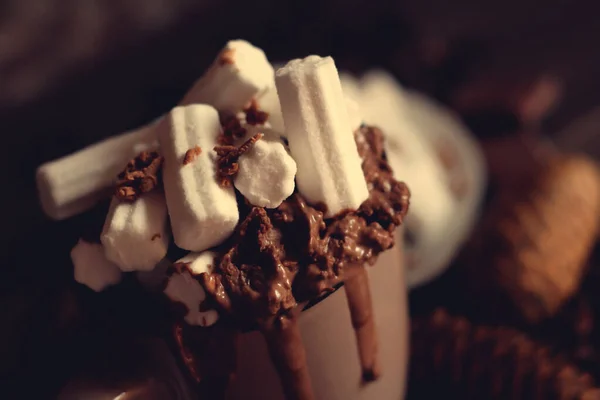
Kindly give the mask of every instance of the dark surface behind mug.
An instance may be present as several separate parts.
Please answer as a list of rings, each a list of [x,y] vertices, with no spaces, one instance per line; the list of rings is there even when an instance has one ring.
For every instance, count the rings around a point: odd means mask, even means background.
[[[207,66],[221,46],[229,39],[244,38],[263,48],[273,62],[312,54],[333,55],[339,68],[358,72],[377,65],[390,69],[407,85],[420,88],[443,99],[452,88],[483,76],[501,80],[526,80],[544,72],[559,76],[565,84],[565,94],[557,110],[544,126],[551,134],[597,103],[600,92],[600,54],[595,50],[599,35],[596,30],[597,2],[590,0],[509,1],[433,0],[407,2],[354,0],[257,1],[179,0],[5,0],[0,2],[0,125],[4,141],[2,163],[5,173],[1,204],[4,211],[4,226],[0,238],[3,244],[0,318],[5,322],[0,332],[0,375],[14,369],[14,359],[21,371],[31,372],[29,362],[39,357],[40,341],[56,323],[54,309],[60,305],[72,275],[68,253],[91,216],[56,223],[46,220],[38,205],[34,181],[35,168],[41,163],[62,156],[105,137],[140,125],[168,110]],[[43,381],[51,385],[53,375],[49,373]],[[114,311],[126,314],[127,307],[116,307]]]

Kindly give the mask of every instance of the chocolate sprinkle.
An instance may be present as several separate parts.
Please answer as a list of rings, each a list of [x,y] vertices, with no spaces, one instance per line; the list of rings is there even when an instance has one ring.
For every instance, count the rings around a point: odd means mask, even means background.
[[[250,104],[248,108],[244,109],[246,116],[246,122],[251,125],[264,125],[268,119],[269,115],[267,112],[261,111],[258,107],[257,100],[253,99]]]
[[[135,158],[129,161],[123,172],[118,175],[118,180],[116,184],[115,195],[118,199],[126,201],[134,201],[144,193],[148,193],[156,188],[160,185],[160,175],[163,161],[163,157],[157,152],[148,152],[146,151],[141,153]]]
[[[234,59],[235,49],[226,49],[220,54],[219,61],[219,65],[223,66],[226,65],[233,65],[234,63]]]
[[[225,145],[233,145],[236,139],[242,138],[246,135],[247,131],[242,125],[239,119],[235,116],[230,116],[222,120],[221,124],[223,129],[223,133],[219,137],[218,144]]]
[[[197,157],[201,154],[202,150],[200,146],[196,146],[193,148],[191,148],[187,150],[184,156],[183,163],[183,165],[187,165],[195,161]]]
[[[217,154],[217,175],[220,181],[220,184],[225,187],[231,186],[231,180],[238,171],[239,167],[238,162],[237,162],[240,156],[248,151],[257,141],[263,137],[263,133],[258,133],[250,138],[239,147],[231,145],[221,145],[215,146],[214,150]]]

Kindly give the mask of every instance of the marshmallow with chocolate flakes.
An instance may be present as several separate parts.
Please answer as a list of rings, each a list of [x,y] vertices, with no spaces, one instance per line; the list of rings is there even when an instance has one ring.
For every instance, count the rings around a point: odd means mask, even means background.
[[[178,302],[186,306],[187,312],[184,318],[188,324],[207,327],[214,324],[218,320],[219,314],[213,309],[205,310],[201,310],[202,303],[206,297],[206,293],[198,281],[195,277],[203,273],[210,273],[214,267],[215,253],[207,251],[200,253],[191,253],[176,262],[172,268],[174,269],[168,279],[167,284],[164,290],[165,295],[173,302]]]
[[[218,112],[213,107],[206,105],[189,105],[174,108],[159,128],[158,136],[164,161],[163,168],[163,178],[166,197],[174,239],[177,246],[190,251],[202,251],[219,244],[232,234],[239,220],[237,201],[232,187],[223,187],[217,180],[216,154],[212,149],[217,145],[221,130]],[[202,150],[190,163],[184,163],[186,152],[199,146]]]
[[[330,217],[344,210],[358,208],[368,197],[369,193],[361,167],[361,162],[353,136],[353,131],[335,63],[331,57],[310,56],[304,59],[293,60],[276,72],[276,85],[279,96],[291,153],[298,166],[297,183],[299,191],[313,204],[322,203],[327,207],[326,216]]]
[[[89,243],[80,239],[71,251],[71,258],[74,268],[74,277],[76,281],[87,286],[98,293],[111,285],[115,285],[121,281],[122,273],[118,266],[113,263],[106,258],[104,249],[102,245],[97,243]]]
[[[233,114],[247,106],[253,98],[258,98],[274,86],[274,71],[263,51],[244,40],[229,41],[206,72],[194,85],[179,104],[186,105],[198,103],[209,104],[221,112]]]
[[[166,204],[164,194],[158,189],[140,196],[132,202],[124,201],[113,198],[102,232],[101,240],[105,248],[107,258],[118,265],[124,271],[150,271],[166,256],[169,240],[169,235]]]
[[[248,152],[241,155],[238,162],[239,170],[234,179],[234,185],[250,203],[256,206],[268,208],[276,208],[293,193],[295,185],[294,181],[297,169],[296,163],[286,150],[280,141],[262,139],[257,141]]]
[[[158,143],[154,130],[155,122],[139,129],[110,138],[88,147],[72,154],[44,164],[39,167],[36,174],[37,187],[43,210],[50,217],[57,220],[61,220],[83,212],[93,207],[97,202],[106,197],[115,181],[118,174],[128,162],[142,150],[155,150]]]

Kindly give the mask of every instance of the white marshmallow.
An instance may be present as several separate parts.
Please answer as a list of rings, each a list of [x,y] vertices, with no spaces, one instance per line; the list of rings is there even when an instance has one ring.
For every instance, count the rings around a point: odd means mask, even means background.
[[[210,104],[221,112],[234,113],[244,108],[253,98],[257,98],[274,86],[274,70],[262,50],[243,40],[229,41],[206,72],[194,85],[183,98],[179,105],[199,103]]]
[[[137,270],[148,271],[153,269],[165,256],[168,248],[169,236],[167,217],[167,209],[164,195],[159,189],[145,194],[132,202],[123,202],[116,198],[113,198],[102,232],[101,239],[105,249],[107,258],[115,263],[124,271],[132,271]]]
[[[43,209],[48,216],[57,220],[65,219],[90,209],[102,198],[106,198],[119,173],[123,170],[128,161],[135,157],[143,150],[156,150],[157,140],[153,122],[137,130],[119,135],[105,140],[57,160],[43,164],[38,168],[36,176],[37,186]]]
[[[74,277],[76,281],[89,287],[94,291],[99,292],[103,290],[108,286],[116,284],[120,282],[122,275],[121,270],[113,263],[106,258],[103,245],[95,243],[89,243],[80,239],[70,252],[71,258],[74,268]]]
[[[213,150],[221,132],[221,128],[217,111],[207,104],[175,107],[159,128],[159,140],[164,161],[163,168],[163,178],[171,225],[175,242],[181,248],[193,251],[202,251],[219,244],[232,234],[239,220],[239,216],[236,198],[232,187],[222,187],[217,180],[216,154]],[[197,146],[203,151],[191,163],[184,165],[183,160],[187,151]]]
[[[214,266],[215,253],[207,251],[200,253],[191,253],[176,262],[186,264],[192,274],[188,271],[184,269],[181,273],[175,272],[169,277],[167,285],[164,292],[170,300],[180,302],[187,307],[188,311],[184,319],[188,324],[206,327],[212,325],[217,321],[219,316],[216,310],[200,311],[200,306],[206,297],[205,291],[197,280],[192,275],[198,275],[202,273],[210,273]]]
[[[255,143],[250,150],[239,157],[239,170],[234,179],[234,185],[253,205],[268,208],[276,208],[293,193],[295,185],[294,179],[297,169],[296,163],[286,150],[280,141],[267,140],[263,138]]]
[[[368,189],[361,167],[361,160],[358,154],[336,67],[331,57],[310,56],[304,59],[293,60],[276,72],[276,85],[279,96],[291,153],[298,165],[297,180],[298,189],[312,203],[324,203],[327,208],[326,217],[330,217],[346,209],[357,209],[368,196]]]

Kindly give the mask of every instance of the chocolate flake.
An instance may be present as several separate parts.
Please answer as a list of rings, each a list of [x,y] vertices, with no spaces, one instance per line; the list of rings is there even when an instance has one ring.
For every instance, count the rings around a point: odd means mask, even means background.
[[[163,161],[163,157],[157,152],[150,152],[146,151],[141,153],[135,158],[130,161],[122,172],[118,175],[118,179],[115,191],[115,195],[118,199],[126,201],[134,201],[140,196],[153,190],[160,185],[160,175]]]
[[[221,123],[223,130],[222,134],[219,136],[218,141],[220,145],[233,145],[236,139],[242,138],[246,135],[247,131],[242,125],[239,119],[235,116],[230,116],[223,119]]]
[[[231,186],[231,180],[237,173],[239,168],[238,161],[239,157],[250,149],[254,143],[263,137],[263,133],[258,133],[250,138],[239,147],[231,145],[221,145],[215,146],[214,150],[217,154],[217,175],[222,186],[227,187]]]
[[[187,150],[184,156],[183,163],[183,165],[187,165],[195,161],[200,154],[201,154],[202,150],[200,146],[196,146]]]
[[[223,51],[222,51],[219,57],[219,65],[223,66],[226,65],[233,65],[234,61],[235,49],[227,49]]]
[[[250,104],[244,111],[246,115],[246,122],[251,125],[264,125],[268,119],[269,115],[268,113],[259,109],[257,101],[253,98]]]

